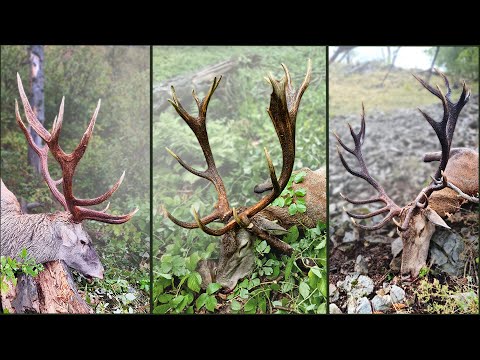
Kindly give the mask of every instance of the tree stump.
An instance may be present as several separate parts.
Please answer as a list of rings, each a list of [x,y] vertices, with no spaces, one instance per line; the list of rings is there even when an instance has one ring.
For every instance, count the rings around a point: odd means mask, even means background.
[[[22,274],[18,277],[16,287],[9,283],[9,292],[1,294],[2,308],[10,313],[57,313],[86,314],[94,312],[77,291],[72,275],[66,264],[62,261],[53,261],[44,264],[44,270],[38,276],[34,278],[28,275]]]

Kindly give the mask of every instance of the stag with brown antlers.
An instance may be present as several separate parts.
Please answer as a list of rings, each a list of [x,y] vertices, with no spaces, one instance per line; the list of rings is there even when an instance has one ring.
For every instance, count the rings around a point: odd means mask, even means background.
[[[367,230],[377,230],[384,226],[391,220],[395,223],[398,232],[402,239],[403,245],[401,268],[402,280],[413,280],[418,276],[420,269],[426,265],[431,237],[435,230],[435,225],[450,228],[443,219],[449,214],[455,213],[465,201],[478,202],[478,152],[467,148],[451,148],[452,139],[458,118],[462,109],[469,100],[470,93],[464,81],[461,95],[456,103],[452,101],[449,81],[443,73],[436,71],[444,81],[447,91],[444,95],[439,86],[434,88],[421,79],[415,76],[422,86],[435,96],[439,98],[443,106],[443,118],[437,122],[421,110],[418,110],[432,127],[436,134],[440,143],[441,152],[429,153],[424,155],[423,162],[439,161],[439,165],[428,186],[424,187],[413,201],[403,207],[398,206],[387,194],[385,190],[369,173],[361,150],[365,139],[365,113],[362,105],[361,127],[357,134],[348,123],[355,147],[349,148],[335,133],[339,145],[356,158],[359,166],[359,170],[353,170],[347,163],[337,145],[337,151],[343,165],[349,173],[366,181],[378,192],[378,197],[362,200],[355,200],[340,194],[346,201],[356,205],[361,205],[381,202],[386,206],[366,214],[357,214],[345,210],[357,227]],[[366,219],[383,214],[387,214],[382,221],[371,226],[359,224],[355,219]],[[398,222],[394,217],[400,218]]]
[[[202,276],[202,287],[211,282],[220,283],[226,291],[233,289],[238,280],[251,273],[254,263],[253,240],[257,237],[264,240],[274,249],[285,254],[292,254],[293,250],[291,246],[279,239],[276,235],[286,233],[281,220],[268,214],[269,205],[278,197],[286,186],[292,174],[295,156],[295,130],[297,114],[302,96],[309,85],[311,74],[311,64],[309,60],[306,77],[297,92],[293,87],[288,69],[283,65],[285,76],[279,81],[270,76],[267,78],[273,90],[267,111],[276,131],[282,150],[282,170],[278,179],[268,150],[264,148],[270,175],[270,183],[256,187],[256,192],[269,192],[253,206],[236,208],[230,206],[224,184],[217,169],[209,142],[206,126],[207,106],[222,77],[214,79],[213,83],[204,99],[200,101],[194,90],[193,95],[198,108],[198,117],[187,113],[180,103],[172,86],[172,103],[176,111],[193,131],[202,149],[208,168],[202,172],[189,166],[178,156],[167,148],[168,152],[188,171],[211,182],[214,186],[218,195],[218,200],[211,214],[201,217],[193,208],[194,222],[180,221],[166,211],[167,216],[178,226],[188,229],[198,228],[211,236],[222,236],[220,243],[220,256],[218,262],[207,261],[201,263],[198,270]],[[215,221],[223,223],[222,228],[214,228],[207,225]],[[325,193],[325,184],[323,180],[323,193]],[[322,175],[315,173],[312,177]],[[319,216],[316,212],[314,216]]]
[[[18,86],[27,121],[36,133],[42,138],[46,145],[42,147],[35,144],[29,130],[21,119],[17,102],[15,104],[16,120],[31,147],[38,155],[40,159],[42,176],[53,195],[66,211],[37,214],[23,214],[16,196],[1,182],[1,255],[18,258],[22,249],[26,249],[30,257],[40,264],[56,260],[62,260],[69,266],[89,277],[103,278],[104,269],[98,256],[92,244],[92,240],[82,225],[83,221],[88,219],[111,224],[121,224],[131,219],[137,210],[125,215],[114,215],[106,213],[108,206],[102,211],[87,208],[87,206],[97,205],[107,200],[119,187],[124,177],[125,172],[112,188],[103,195],[90,199],[76,198],[73,192],[73,177],[77,166],[85,152],[92,134],[97,116],[100,108],[100,99],[88,126],[80,142],[73,152],[68,154],[63,151],[59,144],[59,139],[62,126],[64,107],[64,98],[61,102],[58,115],[54,121],[51,133],[46,130],[38,120],[28,101],[19,75],[17,74]],[[49,151],[60,165],[63,176],[60,180],[53,180],[48,170],[48,155]],[[63,193],[56,188],[61,184]]]

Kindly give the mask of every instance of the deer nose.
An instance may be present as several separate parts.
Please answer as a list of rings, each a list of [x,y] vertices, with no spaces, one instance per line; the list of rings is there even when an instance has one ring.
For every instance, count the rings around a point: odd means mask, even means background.
[[[411,276],[410,272],[406,272],[401,274],[401,280],[407,282],[409,282],[411,280]]]

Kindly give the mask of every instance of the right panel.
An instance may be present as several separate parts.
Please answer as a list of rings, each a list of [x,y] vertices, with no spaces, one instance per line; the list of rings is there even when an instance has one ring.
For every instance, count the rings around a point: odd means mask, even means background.
[[[419,313],[423,314],[478,313],[478,47],[329,47],[329,123],[330,255],[329,259],[330,313]]]

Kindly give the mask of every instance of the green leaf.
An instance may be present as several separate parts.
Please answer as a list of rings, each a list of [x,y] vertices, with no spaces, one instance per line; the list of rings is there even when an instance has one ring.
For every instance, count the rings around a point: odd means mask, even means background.
[[[217,283],[210,283],[207,287],[206,292],[208,295],[212,295],[216,293],[216,292],[222,288],[222,285],[221,285]]]
[[[327,279],[324,277],[322,277],[319,281],[318,285],[317,286],[321,293],[326,299],[327,295]]]
[[[207,296],[205,303],[205,306],[208,311],[212,312],[214,311],[217,304],[217,300],[216,300],[215,296]]]
[[[302,171],[294,175],[294,179],[293,180],[295,183],[299,183],[303,181],[306,176],[306,172]]]
[[[157,306],[154,308],[153,313],[156,314],[163,314],[167,313],[167,312],[170,308],[170,304],[162,304],[164,305]]]
[[[306,202],[305,198],[301,198],[303,197],[299,198],[297,197],[295,202],[296,202],[297,205],[305,205],[306,207]],[[315,227],[314,229],[316,229]]]
[[[299,231],[297,226],[293,226],[288,230],[288,234],[283,240],[289,244],[296,242],[299,237]]]
[[[179,306],[183,301],[185,297],[183,296],[185,295],[179,295],[177,296],[171,300],[170,304],[171,304],[173,308],[175,308]]]
[[[299,292],[303,298],[307,298],[310,293],[310,289],[309,285],[305,282],[302,281],[299,286]]]
[[[171,301],[174,297],[174,295],[170,294],[163,294],[157,297],[157,301],[161,303],[167,303]]]
[[[267,276],[272,274],[273,272],[273,268],[269,267],[263,267],[263,271],[266,276],[267,274]]]
[[[255,298],[250,298],[246,303],[244,307],[244,312],[247,313],[255,313],[256,311],[257,306],[257,302]]]
[[[295,254],[292,254],[289,259],[285,268],[285,280],[288,281],[290,277],[293,265],[295,258]]]
[[[186,261],[186,265],[187,269],[191,271],[195,271],[197,267],[199,260],[201,259],[198,253],[199,252],[194,252],[188,257]]]
[[[305,213],[307,209],[308,208],[304,205],[302,204],[298,204],[297,202],[297,211],[300,213]]]
[[[277,198],[277,201],[278,199],[276,206],[280,207],[284,207],[285,205],[285,199],[282,197]]]
[[[297,213],[297,205],[294,203],[293,203],[288,207],[288,211],[289,215],[293,216],[294,215]]]
[[[267,301],[265,297],[261,296],[258,300],[258,309],[259,309],[261,313],[265,314],[267,309]]]
[[[323,278],[323,275],[321,269],[317,266],[313,266],[315,267],[310,268],[309,272],[313,273],[313,274],[319,278]]]
[[[257,252],[262,253],[263,253],[267,246],[267,242],[264,240],[265,241],[260,242],[257,246],[256,248]]]
[[[291,205],[293,201],[291,197],[287,197],[286,199],[285,197],[285,206],[287,206]]]
[[[321,303],[317,309],[317,314],[326,314],[326,303],[324,302],[322,303]]]
[[[20,256],[22,259],[26,259],[27,257],[27,252],[26,248],[22,248],[21,253],[20,251]]]
[[[195,305],[197,310],[198,310],[204,306],[209,295],[205,293],[202,293],[197,299]]]
[[[231,305],[231,309],[234,311],[240,311],[242,309],[242,305],[239,301],[235,300],[232,300]]]
[[[298,197],[304,197],[306,194],[306,189],[302,188],[298,188],[300,189],[295,190],[295,195]]]
[[[197,293],[200,291],[201,287],[200,287],[202,279],[201,280],[201,276],[198,272],[194,271],[189,274],[187,282],[187,287],[193,291]]]
[[[286,293],[290,292],[293,288],[294,286],[293,282],[289,281],[285,281],[287,282],[283,282],[281,286],[281,291],[282,293]],[[286,297],[285,300],[287,300]]]

